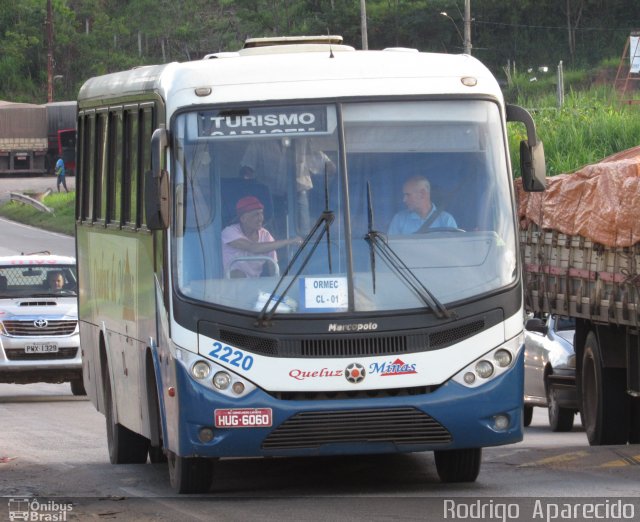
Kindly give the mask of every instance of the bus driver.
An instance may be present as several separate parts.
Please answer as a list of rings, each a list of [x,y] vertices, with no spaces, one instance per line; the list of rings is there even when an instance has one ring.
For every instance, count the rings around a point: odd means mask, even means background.
[[[396,213],[391,222],[388,231],[388,235],[413,234],[426,224],[428,228],[458,228],[455,219],[445,211],[438,211],[435,205],[431,200],[431,188],[428,179],[420,175],[409,178],[403,185],[403,201],[407,209]]]
[[[236,205],[237,222],[225,228],[222,232],[222,243],[223,263],[226,274],[230,269],[230,276],[234,278],[241,277],[261,277],[266,260],[233,261],[238,258],[256,256],[264,256],[270,258],[277,264],[276,250],[291,244],[300,244],[302,240],[298,237],[282,240],[275,240],[269,231],[263,227],[264,219],[264,206],[260,200],[254,196],[247,196],[240,199]],[[267,268],[274,270],[270,262]]]

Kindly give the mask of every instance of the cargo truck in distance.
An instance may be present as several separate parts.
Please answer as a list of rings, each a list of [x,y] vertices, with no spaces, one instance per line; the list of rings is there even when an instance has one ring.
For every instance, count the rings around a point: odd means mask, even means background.
[[[639,211],[640,185],[637,171],[640,166],[640,146],[622,152],[575,172],[548,179],[547,191],[543,194],[519,193],[520,242],[524,266],[525,308],[531,312],[555,314],[575,318],[576,382],[579,406],[589,443],[593,445],[640,443],[640,226]]]
[[[55,175],[55,165],[58,157],[64,160],[67,175],[75,175],[76,129],[77,101],[53,102],[41,105],[0,101],[0,176],[38,175]]]
[[[47,116],[45,106],[39,105],[0,101],[0,175],[4,176],[23,175],[43,175],[46,171],[45,163],[48,145],[47,140]]]

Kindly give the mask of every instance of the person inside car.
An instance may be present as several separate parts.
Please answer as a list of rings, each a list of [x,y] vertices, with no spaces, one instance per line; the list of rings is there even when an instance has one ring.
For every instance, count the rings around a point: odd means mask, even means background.
[[[65,284],[65,280],[62,272],[58,271],[52,271],[47,274],[47,285],[49,290],[58,291],[63,291]]]

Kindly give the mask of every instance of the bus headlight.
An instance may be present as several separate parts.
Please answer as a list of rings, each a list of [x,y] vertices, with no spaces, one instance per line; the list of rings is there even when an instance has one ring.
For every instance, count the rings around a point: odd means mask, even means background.
[[[194,378],[201,380],[205,379],[210,375],[211,369],[208,363],[204,361],[200,360],[195,363],[192,367],[191,372]]]
[[[519,352],[523,347],[524,335],[520,334],[480,357],[459,371],[452,379],[462,385],[469,388],[474,388],[483,384],[497,377],[509,369],[512,368]]]
[[[227,372],[221,371],[215,374],[212,381],[215,387],[220,390],[226,390],[229,386],[231,382],[231,376]]]
[[[503,348],[497,350],[494,354],[494,360],[497,365],[502,368],[509,367],[513,359],[511,352]]]
[[[199,354],[179,347],[174,344],[173,348],[175,351],[175,363],[183,367],[190,377],[201,386],[203,386],[216,393],[221,394],[234,399],[241,399],[254,391],[257,387],[245,377],[241,376],[209,359],[205,356]]]
[[[485,360],[481,360],[475,365],[475,370],[478,376],[484,379],[490,378],[494,371],[494,367],[489,361]]]

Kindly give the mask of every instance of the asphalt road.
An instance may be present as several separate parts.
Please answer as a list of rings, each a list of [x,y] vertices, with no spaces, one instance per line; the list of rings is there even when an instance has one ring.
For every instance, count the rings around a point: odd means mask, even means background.
[[[640,515],[640,446],[589,447],[583,430],[577,422],[570,433],[552,433],[549,429],[545,411],[536,407],[532,425],[525,429],[524,440],[518,444],[485,449],[482,470],[477,482],[470,484],[442,484],[437,477],[432,453],[393,455],[263,459],[227,459],[216,462],[213,488],[205,495],[175,495],[170,488],[166,464],[110,465],[108,458],[104,417],[86,400],[72,396],[68,384],[0,385],[0,521],[4,516],[1,498],[53,498],[73,504],[72,520],[165,521],[181,520],[272,521],[309,521],[441,520],[444,500],[464,503],[519,502],[522,515],[531,514],[530,503],[536,499],[577,503],[604,499],[610,503],[621,497],[634,504],[636,515]],[[515,520],[536,520],[523,516]],[[497,519],[486,515],[485,520]]]

